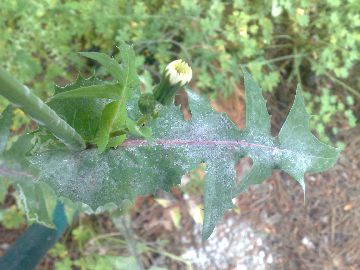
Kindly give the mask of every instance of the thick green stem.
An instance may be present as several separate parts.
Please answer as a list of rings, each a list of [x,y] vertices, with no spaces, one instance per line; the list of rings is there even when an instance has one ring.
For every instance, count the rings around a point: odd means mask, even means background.
[[[169,105],[173,102],[175,95],[176,91],[180,88],[180,84],[172,85],[171,84],[168,77],[164,74],[160,82],[153,90],[153,92],[155,99],[163,105]]]
[[[4,70],[4,69],[0,67],[0,94],[19,107],[26,113],[30,115],[35,121],[49,129],[57,138],[70,148],[76,150],[85,148],[85,144],[80,135],[48,106],[25,86],[21,84]]]

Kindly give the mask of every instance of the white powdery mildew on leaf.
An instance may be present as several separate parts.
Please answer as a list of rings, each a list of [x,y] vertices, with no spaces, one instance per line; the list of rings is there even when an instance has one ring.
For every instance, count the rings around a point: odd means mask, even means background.
[[[57,193],[70,198],[76,201],[81,201],[87,203],[98,200],[93,195],[100,191],[103,185],[108,182],[109,163],[98,155],[89,153],[88,151],[84,151],[74,154],[64,151],[48,152],[42,153],[31,159],[32,164],[36,167],[40,169],[40,179],[46,179],[46,181],[56,187]]]
[[[301,92],[298,93],[288,119],[278,137],[273,138],[270,133],[270,120],[261,91],[252,80],[248,74],[245,78],[247,105],[247,127],[242,133],[224,113],[215,113],[206,99],[188,91],[189,106],[193,118],[185,122],[179,108],[173,105],[164,108],[159,118],[150,125],[153,131],[153,140],[149,142],[139,139],[128,139],[117,150],[110,150],[100,154],[94,149],[74,153],[63,151],[47,151],[31,158],[32,164],[40,170],[40,180],[50,183],[59,195],[88,204],[95,209],[109,203],[120,205],[125,200],[132,200],[137,196],[155,192],[160,188],[167,191],[174,185],[179,184],[182,176],[202,162],[206,163],[204,199],[205,213],[203,235],[205,239],[209,237],[215,226],[226,210],[232,208],[232,198],[252,185],[260,183],[268,177],[275,167],[290,173],[304,188],[303,174],[308,171],[323,170],[329,167],[336,161],[338,153],[335,149],[324,145],[315,140],[303,119],[307,119],[301,97]],[[235,164],[244,156],[252,157],[253,167],[237,187],[235,183]],[[134,102],[128,109],[130,115],[136,107]],[[300,126],[300,130],[295,132],[294,126]]]

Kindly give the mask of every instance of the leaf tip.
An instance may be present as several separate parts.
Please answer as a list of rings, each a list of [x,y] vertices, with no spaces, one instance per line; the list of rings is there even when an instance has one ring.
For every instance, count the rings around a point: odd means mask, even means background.
[[[247,69],[244,65],[240,65],[241,70],[243,74],[244,80],[246,79],[247,80],[252,78],[252,76],[250,74],[247,70]]]
[[[76,53],[82,56],[86,57],[86,56],[88,52],[78,52]]]
[[[106,149],[109,139],[109,137],[103,134],[102,133],[102,137],[99,137],[96,142],[97,148],[99,149],[97,149],[100,154],[103,153]]]
[[[202,233],[202,241],[203,243],[206,242],[211,235],[214,229],[214,227],[206,226],[204,222]]]
[[[301,103],[301,104],[305,106],[305,104],[303,95],[303,91],[301,85],[302,84],[298,84],[296,90],[295,100],[298,99]]]

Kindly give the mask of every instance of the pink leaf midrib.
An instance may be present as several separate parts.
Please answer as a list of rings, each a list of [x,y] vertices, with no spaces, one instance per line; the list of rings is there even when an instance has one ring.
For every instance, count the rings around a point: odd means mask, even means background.
[[[281,150],[279,148],[262,144],[254,143],[243,140],[237,140],[239,141],[231,140],[184,140],[180,139],[164,140],[157,140],[151,143],[146,140],[130,139],[125,141],[122,145],[122,147],[135,147],[151,145],[155,145],[170,146],[168,147],[175,146],[217,146],[232,147],[236,146],[241,147],[249,147],[264,148],[270,150]]]

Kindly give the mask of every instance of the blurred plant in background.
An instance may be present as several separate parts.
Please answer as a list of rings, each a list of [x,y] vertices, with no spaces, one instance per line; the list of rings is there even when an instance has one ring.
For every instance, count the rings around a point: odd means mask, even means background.
[[[143,57],[138,57],[138,62],[145,63],[144,78],[150,78],[158,75],[155,70],[163,69],[166,63],[175,58],[181,58],[191,63],[197,79],[196,87],[201,91],[214,94],[219,93],[228,96],[240,81],[240,64],[246,65],[265,90],[285,93],[289,87],[278,88],[281,76],[285,78],[291,83],[301,82],[308,94],[307,99],[313,102],[308,106],[320,116],[312,121],[313,127],[323,139],[337,131],[338,126],[329,122],[336,116],[346,119],[345,128],[355,127],[356,119],[348,98],[359,96],[359,79],[353,77],[354,67],[359,58],[360,32],[360,6],[356,0],[300,1],[281,0],[265,1],[218,1],[189,0],[173,1],[152,0],[147,1],[103,0],[78,1],[70,0],[65,1],[49,0],[36,1],[15,0],[5,0],[0,2],[0,60],[9,71],[18,75],[21,81],[30,85],[41,95],[45,97],[53,89],[52,80],[62,78],[69,79],[73,74],[71,67],[79,68],[85,64],[73,51],[96,50],[112,54],[115,41],[123,40],[134,44],[137,51],[142,53]],[[327,95],[332,95],[331,100],[341,107],[329,106]],[[334,85],[338,84],[338,90],[334,91]],[[42,80],[33,80],[41,75]]]

